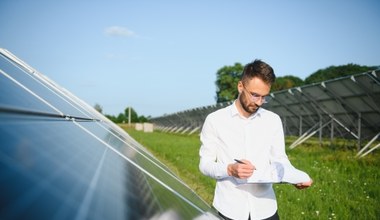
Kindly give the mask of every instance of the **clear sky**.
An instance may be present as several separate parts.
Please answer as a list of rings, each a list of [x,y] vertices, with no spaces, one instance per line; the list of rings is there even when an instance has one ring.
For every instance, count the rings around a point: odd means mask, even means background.
[[[215,104],[216,88],[215,83],[217,70],[225,66],[233,65],[238,62],[243,65],[257,58],[269,63],[274,69],[277,76],[294,75],[303,79],[319,69],[351,63],[372,66],[380,65],[380,0],[320,0],[316,1],[294,0],[285,1],[279,0],[194,0],[188,1],[146,0],[0,0],[0,47],[8,50],[54,81],[91,105],[100,104],[106,114],[116,115],[124,111],[127,106],[132,106],[139,115],[154,117],[203,106]]]

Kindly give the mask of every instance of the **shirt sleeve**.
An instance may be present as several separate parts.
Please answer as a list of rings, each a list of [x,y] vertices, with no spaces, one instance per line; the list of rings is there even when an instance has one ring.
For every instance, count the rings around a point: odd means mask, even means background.
[[[228,177],[227,168],[228,165],[220,162],[217,157],[218,153],[217,133],[210,118],[211,117],[207,117],[204,123],[200,137],[201,141],[201,145],[199,153],[200,157],[200,161],[199,168],[201,172],[205,175],[215,179],[219,179],[223,178]]]
[[[286,154],[285,147],[285,141],[283,129],[282,124],[280,117],[276,115],[277,117],[274,118],[274,123],[275,127],[273,135],[273,141],[271,147],[271,161],[274,162],[279,162],[279,163],[292,166]]]

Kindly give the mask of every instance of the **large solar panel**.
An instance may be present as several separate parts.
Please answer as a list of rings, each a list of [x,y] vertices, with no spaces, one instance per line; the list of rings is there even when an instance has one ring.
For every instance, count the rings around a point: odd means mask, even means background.
[[[356,139],[360,148],[363,141],[372,142],[379,138],[380,134],[380,69],[375,70],[313,84],[270,93],[273,99],[263,107],[277,113],[282,119],[286,136],[299,136],[299,139],[290,146],[292,148],[298,145],[308,138],[312,136],[326,137],[332,140],[337,137],[348,139]],[[191,109],[171,114],[158,117],[152,119],[158,129],[173,132],[178,132],[199,131],[207,114],[225,106],[231,104],[231,102],[227,102],[214,105]],[[379,148],[378,145],[371,149]],[[364,148],[370,147],[367,144]]]
[[[0,219],[216,219],[216,212],[165,166],[121,129],[91,107],[4,49],[0,49],[0,188]]]
[[[378,70],[340,78],[323,82],[273,93],[274,99],[266,107],[282,116],[284,122],[284,126],[288,135],[301,135],[315,125],[315,129],[311,129],[326,137],[333,135],[337,137],[361,139],[369,139],[375,136],[380,130],[380,71]]]

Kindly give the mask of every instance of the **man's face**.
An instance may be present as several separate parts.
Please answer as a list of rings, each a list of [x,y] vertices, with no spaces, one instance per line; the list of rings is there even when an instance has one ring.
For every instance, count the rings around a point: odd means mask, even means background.
[[[264,97],[268,95],[269,95],[270,90],[271,86],[267,84],[259,78],[256,77],[249,80],[244,84],[241,80],[238,84],[238,90],[240,94],[239,97],[239,101],[241,105],[242,109],[245,113],[243,113],[247,116],[252,114],[255,113],[264,102]]]

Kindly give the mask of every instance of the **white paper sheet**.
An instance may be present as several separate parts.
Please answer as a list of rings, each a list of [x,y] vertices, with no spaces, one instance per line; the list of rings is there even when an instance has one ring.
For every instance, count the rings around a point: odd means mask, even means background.
[[[290,165],[287,165],[276,162],[274,162],[265,170],[256,170],[253,175],[249,178],[248,177],[247,183],[287,183],[296,184],[310,181],[310,178],[308,174],[303,171],[297,169]]]

